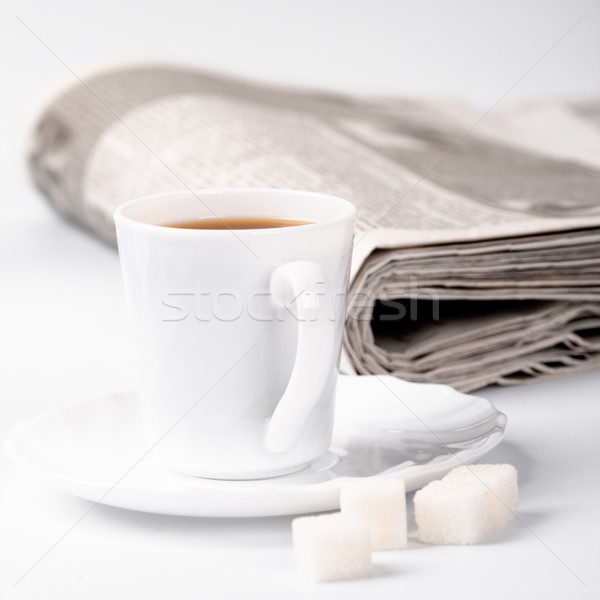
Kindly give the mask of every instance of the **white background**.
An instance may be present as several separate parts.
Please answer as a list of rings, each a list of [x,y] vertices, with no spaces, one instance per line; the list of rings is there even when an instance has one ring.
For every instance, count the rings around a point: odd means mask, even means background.
[[[1,15],[0,156],[2,192],[0,226],[0,440],[18,423],[50,407],[133,386],[125,315],[116,251],[56,215],[32,187],[25,169],[26,139],[36,113],[60,87],[106,64],[144,60],[176,61],[270,81],[364,93],[463,98],[486,110],[506,95],[501,104],[539,99],[571,99],[600,97],[600,5],[596,2],[519,2],[247,1],[108,1],[100,2],[3,2]],[[491,462],[511,461],[519,468],[522,488],[521,519],[486,543],[467,548],[411,546],[408,551],[378,555],[375,577],[364,581],[315,586],[306,583],[294,569],[288,518],[249,520],[190,519],[140,514],[100,506],[71,531],[17,587],[13,584],[89,509],[89,504],[43,487],[0,457],[0,596],[29,598],[292,597],[434,597],[460,598],[480,593],[489,598],[598,598],[600,579],[596,571],[600,549],[600,486],[597,462],[600,452],[600,375],[596,372],[536,386],[482,390],[510,418],[505,442],[488,457]]]

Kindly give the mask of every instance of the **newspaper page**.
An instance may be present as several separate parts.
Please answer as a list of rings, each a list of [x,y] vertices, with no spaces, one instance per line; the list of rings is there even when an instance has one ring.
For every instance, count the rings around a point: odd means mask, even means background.
[[[353,200],[359,211],[342,368],[357,373],[391,373],[410,380],[445,382],[465,391],[489,384],[528,381],[600,366],[600,103],[531,105],[488,113],[454,102],[382,98],[360,98],[276,88],[185,69],[151,66],[105,72],[73,86],[49,106],[36,124],[30,157],[31,172],[39,188],[59,210],[114,244],[113,211],[130,198],[166,191],[222,187],[294,188],[329,193]]]

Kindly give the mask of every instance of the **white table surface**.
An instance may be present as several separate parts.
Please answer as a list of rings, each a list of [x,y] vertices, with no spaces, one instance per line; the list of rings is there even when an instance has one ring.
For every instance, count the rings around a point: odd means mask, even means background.
[[[361,92],[464,97],[486,109],[508,91],[583,15],[584,19],[513,89],[506,101],[599,96],[596,56],[600,56],[600,7],[590,2],[504,2],[491,9],[478,2],[218,2],[104,2],[100,5],[59,1],[4,3],[1,18],[2,57],[1,132],[2,198],[0,228],[0,441],[14,425],[48,408],[133,386],[127,328],[116,251],[56,215],[32,188],[23,165],[26,137],[33,113],[54,86],[74,79],[61,61],[79,74],[108,62],[163,58],[279,81]],[[245,519],[196,519],[145,514],[99,506],[77,524],[92,505],[43,486],[0,457],[0,597],[37,598],[301,598],[305,597],[462,598],[484,593],[486,598],[597,598],[600,593],[600,474],[600,373],[594,372],[524,387],[486,389],[479,392],[509,416],[506,438],[486,460],[513,463],[519,469],[521,488],[519,520],[475,547],[428,547],[412,541],[408,550],[375,554],[375,575],[367,580],[321,585],[307,583],[294,568],[289,518]],[[58,56],[43,46],[15,15],[30,27]],[[17,586],[17,581],[46,554]]]

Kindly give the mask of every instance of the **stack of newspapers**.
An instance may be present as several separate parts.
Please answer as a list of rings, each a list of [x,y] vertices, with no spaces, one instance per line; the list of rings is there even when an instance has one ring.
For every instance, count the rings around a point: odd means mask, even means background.
[[[29,160],[35,183],[57,209],[114,244],[114,208],[134,197],[172,190],[229,187],[295,188],[330,193],[352,200],[359,208],[347,318],[341,370],[360,373],[389,373],[414,381],[448,383],[463,391],[493,383],[506,384],[538,380],[600,367],[600,102],[538,104],[481,111],[457,102],[385,98],[362,98],[276,88],[179,68],[151,66],[109,71],[77,82],[49,105],[36,123]]]

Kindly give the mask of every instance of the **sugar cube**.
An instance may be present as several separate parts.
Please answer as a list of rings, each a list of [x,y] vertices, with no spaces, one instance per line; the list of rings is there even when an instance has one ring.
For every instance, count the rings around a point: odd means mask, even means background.
[[[367,522],[357,517],[338,513],[295,518],[292,524],[292,534],[297,566],[311,580],[319,582],[362,577],[370,574],[372,566],[369,528]]]
[[[418,539],[422,542],[432,544],[452,544],[461,545],[475,543],[495,529],[495,517],[491,512],[487,503],[484,488],[471,482],[453,481],[433,481],[415,494],[414,499],[415,519],[418,531]]]
[[[502,528],[514,517],[518,502],[518,493],[517,472],[514,466],[507,464],[482,464],[478,465],[463,466],[453,469],[442,481],[474,481],[479,483],[484,487],[490,508],[495,518],[495,528]]]
[[[492,532],[505,526],[514,515],[518,502],[517,470],[511,465],[471,465],[454,469],[440,481],[434,481],[417,492],[414,497],[415,517],[420,542],[436,544],[472,544]]]
[[[353,515],[363,519],[368,523],[371,537],[371,547],[373,551],[405,548],[407,544],[407,519],[405,485],[403,480],[395,478],[370,478],[347,482],[342,486],[340,496],[340,508],[343,515]]]

